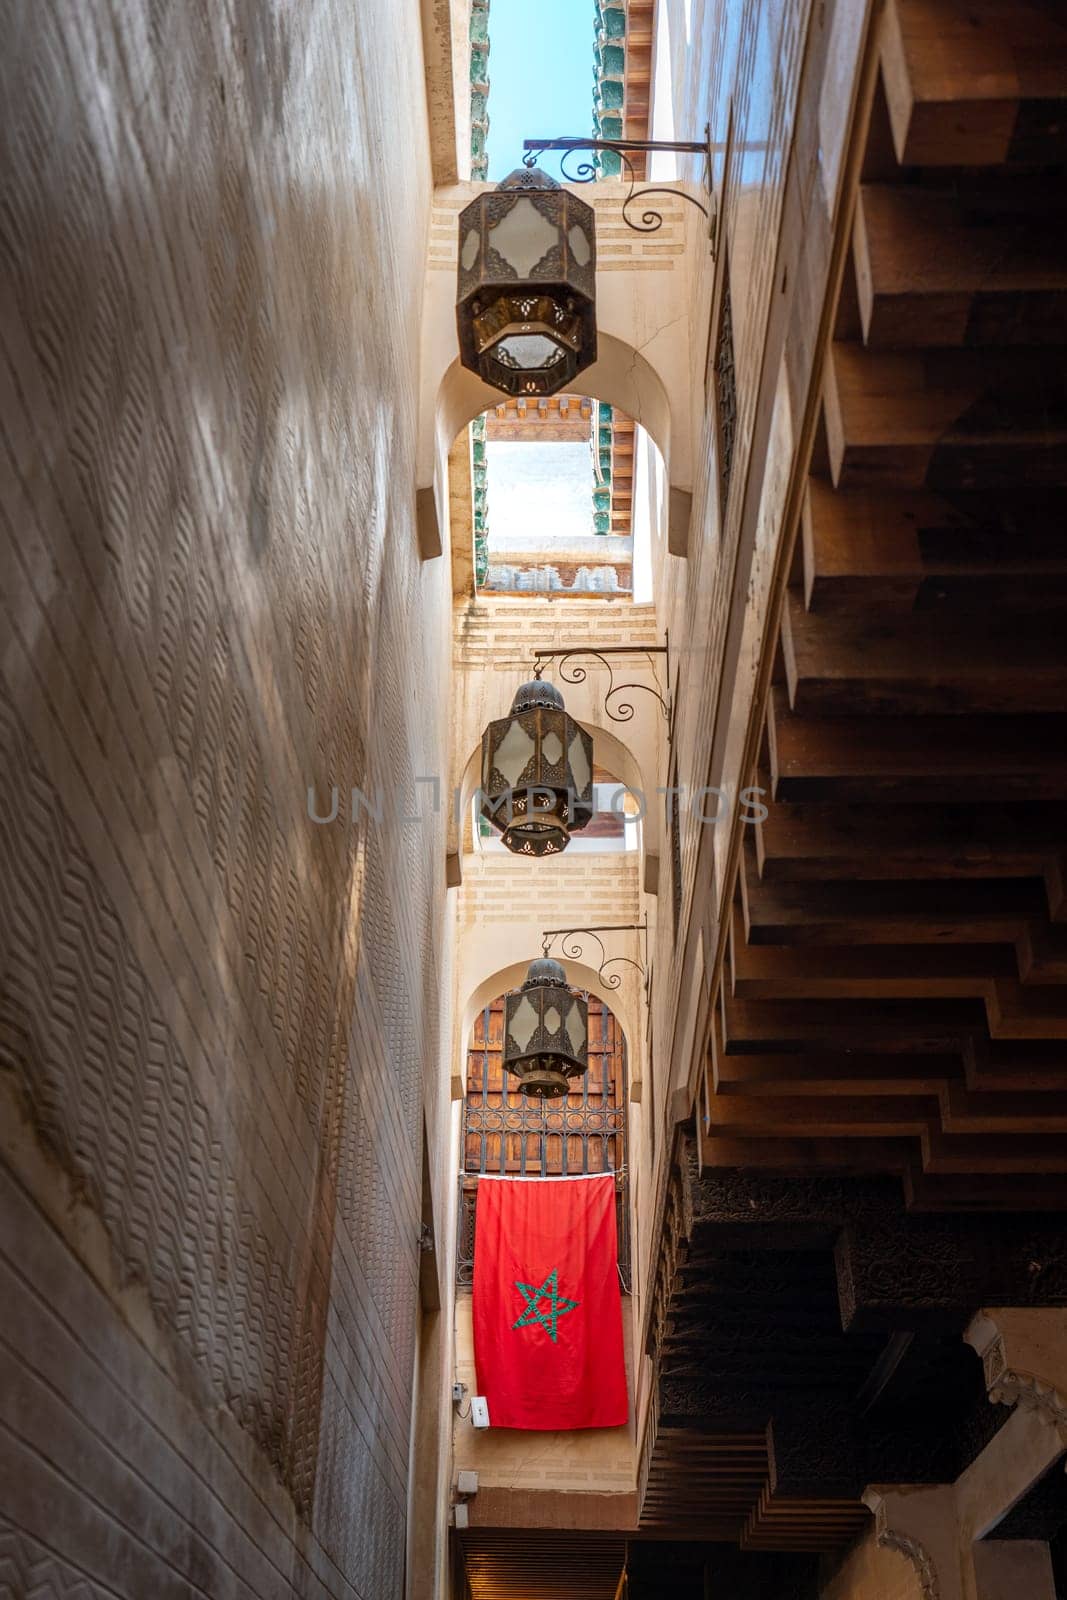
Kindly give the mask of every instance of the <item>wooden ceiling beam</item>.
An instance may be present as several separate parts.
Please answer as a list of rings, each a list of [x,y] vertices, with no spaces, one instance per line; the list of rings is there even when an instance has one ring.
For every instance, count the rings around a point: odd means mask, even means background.
[[[859,609],[887,616],[927,604],[942,612],[954,608],[980,613],[1006,606],[1016,613],[1062,607],[1067,590],[1067,553],[1062,536],[1067,501],[1047,491],[1038,499],[1016,493],[1003,502],[988,496],[972,510],[924,490],[834,489],[814,476],[809,481],[801,527],[805,604],[814,611]]]
[[[1002,217],[976,220],[950,188],[940,191],[889,184],[861,186],[853,232],[852,255],[864,343],[871,348],[1062,343],[1067,341],[1067,264],[1049,232],[1047,217],[1039,213],[1009,225]]]
[[[977,804],[1005,800],[1067,800],[1067,716],[972,717],[804,718],[791,714],[784,688],[773,691],[766,720],[775,800],[871,803],[882,797],[931,803]]]
[[[1061,806],[1056,804],[960,805],[787,803],[779,801],[769,808],[767,818],[750,826],[757,874],[768,883],[797,883],[860,879],[870,882],[910,879],[943,882],[955,880],[1040,877],[1045,883],[1051,909],[1059,903],[1060,860],[1067,851]],[[759,774],[758,784],[768,793],[772,783],[770,774]]]
[[[1057,10],[1026,0],[889,0],[883,27],[882,76],[898,161],[905,165],[946,166],[992,166],[1011,160],[1060,159],[1063,152],[1062,118],[1049,106],[1045,117],[1027,116],[1028,104],[1062,100],[1067,94],[1067,30]]]
[[[806,609],[800,595],[791,592],[783,616],[781,641],[791,707],[800,715],[952,715],[1057,714],[1067,705],[1067,636],[1059,612],[1022,616],[1009,612],[948,614],[931,609],[896,617],[854,606],[849,613],[814,614]]]

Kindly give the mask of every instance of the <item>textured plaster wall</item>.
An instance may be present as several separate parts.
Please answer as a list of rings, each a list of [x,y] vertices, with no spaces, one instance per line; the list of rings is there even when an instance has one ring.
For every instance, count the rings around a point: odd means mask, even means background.
[[[2,0],[0,83],[2,487],[0,669],[0,1294],[0,1586],[12,1594],[155,1597],[399,1596],[402,1586],[418,1294],[422,1124],[438,1151],[449,1107],[437,1088],[451,972],[442,969],[444,822],[312,825],[306,790],[401,782],[444,768],[450,587],[444,561],[420,566],[412,523],[419,324],[431,183],[418,0],[184,1]],[[453,1188],[444,1162],[434,1175],[443,1217]]]

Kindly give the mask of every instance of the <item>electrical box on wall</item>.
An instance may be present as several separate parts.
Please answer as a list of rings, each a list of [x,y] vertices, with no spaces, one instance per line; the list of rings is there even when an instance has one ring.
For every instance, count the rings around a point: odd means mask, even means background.
[[[488,1428],[490,1424],[488,1405],[485,1397],[476,1395],[471,1397],[471,1420],[475,1428],[484,1429]]]

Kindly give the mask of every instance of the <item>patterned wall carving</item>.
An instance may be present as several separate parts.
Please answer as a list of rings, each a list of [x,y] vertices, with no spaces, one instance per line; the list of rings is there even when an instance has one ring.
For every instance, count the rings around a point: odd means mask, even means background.
[[[105,1600],[106,1591],[54,1556],[39,1542],[21,1533],[5,1519],[0,1516],[0,1600]]]
[[[0,736],[9,755],[0,775],[0,870],[5,906],[0,1013],[0,1066],[15,1077],[34,1127],[108,1228],[126,1280],[144,1284],[163,1325],[175,1330],[235,1413],[278,1467],[283,1466],[294,1288],[285,1262],[241,1197],[237,1171],[144,977],[128,939],[28,741],[6,693],[0,693]]]
[[[0,530],[0,1046],[3,1074],[50,1165],[21,1171],[53,1213],[66,1184],[79,1202],[59,1219],[79,1248],[78,1210],[93,1212],[110,1248],[110,1294],[144,1296],[174,1387],[232,1452],[233,1423],[248,1435],[236,1452],[276,1519],[253,1533],[281,1571],[309,1562],[299,1592],[392,1600],[402,1588],[407,1459],[417,1315],[422,1122],[439,1138],[438,1052],[442,1031],[443,816],[406,824],[416,774],[442,771],[450,599],[444,579],[419,563],[412,521],[418,322],[429,199],[428,154],[417,137],[389,145],[397,105],[423,104],[418,8],[312,0],[299,8],[100,0],[34,11],[0,0],[4,36],[0,256],[5,288],[0,350],[7,473]],[[384,797],[382,816],[316,827],[304,799],[333,785]],[[196,1462],[137,1489],[137,1494],[233,1500],[232,1484]],[[24,1548],[16,1559],[25,1593],[68,1593],[62,1561],[38,1575]],[[287,1556],[275,1547],[295,1508],[306,1524]],[[78,1527],[61,1525],[56,1542],[78,1568]],[[42,1474],[46,1440],[27,1444]],[[241,1572],[249,1593],[278,1592]]]

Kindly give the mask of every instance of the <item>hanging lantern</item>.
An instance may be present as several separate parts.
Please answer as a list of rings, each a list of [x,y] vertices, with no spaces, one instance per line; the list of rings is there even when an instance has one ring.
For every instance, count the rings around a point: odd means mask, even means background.
[[[593,209],[537,168],[519,167],[494,190],[479,196],[460,213],[457,324],[462,365],[480,375],[486,383],[509,395],[549,396],[563,389],[596,359],[595,289],[595,226]]]
[[[568,987],[563,965],[547,957],[532,961],[522,987],[505,995],[503,1062],[505,1069],[518,1079],[522,1092],[531,1097],[550,1098],[568,1094],[570,1080],[581,1077],[588,1069],[588,1004],[584,995]]]
[[[502,833],[503,843],[511,852],[538,857],[558,853],[567,847],[571,833],[584,829],[593,815],[593,749],[591,736],[567,714],[562,696],[553,684],[537,678],[519,686],[508,717],[491,722],[482,736],[481,814]]]

